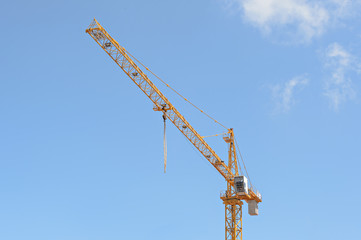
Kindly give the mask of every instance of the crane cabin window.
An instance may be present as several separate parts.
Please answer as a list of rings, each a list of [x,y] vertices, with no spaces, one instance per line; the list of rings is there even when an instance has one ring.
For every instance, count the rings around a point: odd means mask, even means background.
[[[246,177],[244,176],[238,176],[234,178],[235,191],[236,189],[237,194],[242,195],[248,194],[248,181]]]

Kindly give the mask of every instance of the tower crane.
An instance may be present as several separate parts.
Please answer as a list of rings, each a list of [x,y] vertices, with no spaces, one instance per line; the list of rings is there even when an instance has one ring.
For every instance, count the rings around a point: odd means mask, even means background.
[[[261,194],[249,183],[247,177],[239,174],[239,169],[236,150],[237,143],[235,140],[234,133],[232,128],[228,129],[225,137],[223,137],[228,146],[228,158],[226,162],[222,160],[203,138],[189,123],[184,117],[152,82],[148,77],[135,62],[136,59],[123,47],[109,35],[107,31],[102,27],[95,18],[86,31],[126,74],[142,91],[154,104],[153,110],[162,112],[164,121],[168,118],[175,126],[225,179],[227,183],[227,189],[222,193],[220,197],[225,207],[225,240],[242,240],[242,208],[243,202],[248,202],[248,210],[250,215],[258,215],[258,203],[262,202]],[[149,72],[149,69],[143,65]]]

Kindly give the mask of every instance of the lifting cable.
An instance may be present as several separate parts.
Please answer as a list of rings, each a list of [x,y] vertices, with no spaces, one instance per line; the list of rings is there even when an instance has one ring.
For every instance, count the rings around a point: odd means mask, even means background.
[[[165,112],[163,115],[164,129],[163,143],[164,151],[164,173],[166,173],[167,157],[167,148],[166,133],[166,117]]]
[[[205,136],[200,136],[203,138],[214,137],[222,135],[225,135],[229,133],[227,132],[223,132],[225,133],[221,133],[213,135]]]
[[[209,118],[213,120],[213,121],[221,126],[226,129],[229,130],[228,128],[209,115],[191,102],[183,96],[153,72],[135,57],[124,48],[122,49],[141,65],[154,76],[158,79],[170,89],[183,99],[190,104],[199,111],[205,115]],[[164,172],[166,172],[167,157],[167,153],[166,132],[166,124],[165,117],[163,114],[164,124]],[[241,153],[237,142],[235,138],[236,145],[244,168],[252,189],[253,189],[253,185],[250,178],[247,170]],[[210,136],[206,136],[202,138],[217,136],[225,134],[226,133],[222,133],[214,135]],[[237,160],[238,162],[238,157]],[[242,169],[241,172],[242,174]]]
[[[243,164],[243,166],[245,170],[247,177],[249,180],[250,185],[253,190],[253,186],[250,178],[248,174],[248,172],[245,165],[243,158],[241,153],[236,139],[234,138],[238,151],[239,154]]]
[[[229,129],[222,124],[206,113],[191,102],[183,96],[170,86],[168,84],[155,74],[148,68],[136,58],[125,49],[123,47],[123,50],[140,64],[148,71],[154,76],[157,78],[164,84],[174,92],[182,98],[187,102],[189,103],[198,110],[202,113],[206,115],[207,117],[211,119],[216,123],[220,125],[226,129],[228,130]]]

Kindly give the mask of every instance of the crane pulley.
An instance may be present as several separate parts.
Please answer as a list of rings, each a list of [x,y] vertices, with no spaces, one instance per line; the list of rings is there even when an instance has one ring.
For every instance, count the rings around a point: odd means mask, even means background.
[[[115,62],[125,73],[143,92],[154,104],[153,110],[162,112],[164,124],[164,173],[166,170],[167,157],[166,134],[166,119],[169,119],[176,127],[223,177],[227,183],[227,190],[220,196],[225,206],[226,219],[225,228],[225,234],[226,240],[231,240],[242,239],[242,209],[243,201],[247,201],[250,215],[258,215],[258,210],[257,204],[262,201],[261,196],[252,186],[248,187],[247,178],[239,175],[236,147],[233,129],[229,129],[224,126],[208,115],[207,116],[227,129],[226,133],[213,135],[213,136],[226,135],[224,139],[228,145],[228,160],[226,164],[207,143],[204,138],[189,123],[153,83],[141,69],[133,60],[139,61],[126,51],[117,41],[113,39],[101,25],[100,25],[95,18],[86,31]],[[189,101],[173,89],[179,95],[184,99],[189,102]],[[146,67],[140,63],[146,70],[151,71]],[[200,111],[204,113],[203,111],[191,103],[194,106]],[[164,83],[157,75],[157,77]]]

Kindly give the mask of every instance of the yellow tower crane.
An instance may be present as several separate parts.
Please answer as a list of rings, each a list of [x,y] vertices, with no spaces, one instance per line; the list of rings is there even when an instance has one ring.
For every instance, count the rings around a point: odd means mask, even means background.
[[[195,147],[208,161],[212,165],[216,168],[219,173],[223,176],[227,183],[227,189],[220,197],[225,205],[225,240],[242,240],[242,209],[243,201],[248,202],[249,215],[258,215],[258,203],[262,201],[261,196],[248,181],[246,177],[239,174],[235,140],[232,128],[228,129],[224,139],[228,145],[228,160],[226,164],[207,143],[204,139],[186,120],[160,91],[133,60],[137,60],[131,55],[111,37],[103,27],[94,19],[86,31],[126,74],[144,93],[154,104],[154,110],[162,112],[164,120],[169,119],[178,129]],[[143,65],[146,70],[150,71],[148,68]]]

